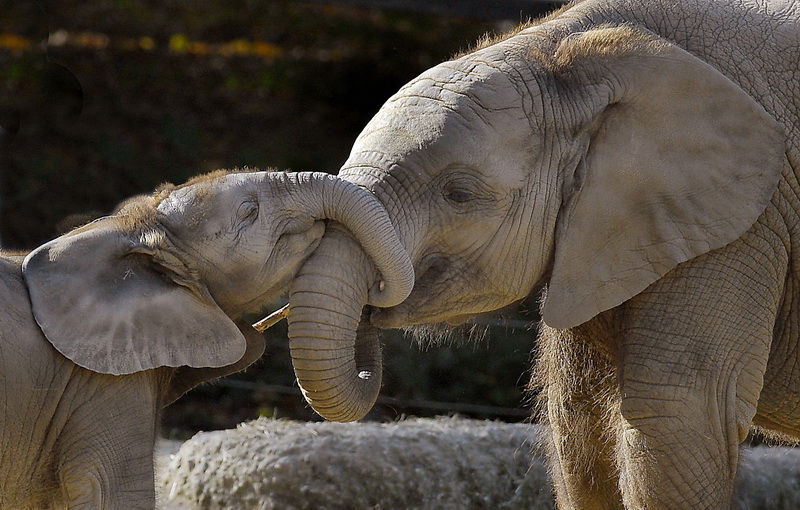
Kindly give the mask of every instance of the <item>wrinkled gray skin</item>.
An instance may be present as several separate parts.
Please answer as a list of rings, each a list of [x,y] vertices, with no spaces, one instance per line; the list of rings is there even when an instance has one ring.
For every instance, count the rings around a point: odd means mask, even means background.
[[[366,235],[382,229],[393,230],[381,205],[365,190],[322,173],[212,173],[178,187],[168,186],[150,196],[131,200],[115,216],[105,217],[39,247],[25,257],[0,257],[0,396],[0,509],[80,508],[85,510],[154,508],[153,450],[159,410],[198,383],[246,368],[264,352],[264,338],[241,319],[243,313],[258,311],[281,292],[324,233],[323,218],[334,218],[349,226],[358,238],[374,247],[370,252],[387,276],[382,292],[374,291],[374,299],[400,302],[412,282],[397,287],[397,268],[387,264],[386,245],[376,246]]]
[[[428,70],[391,97],[360,135],[339,175],[373,192],[385,205],[415,266],[416,282],[410,297],[395,307],[368,307],[364,323],[384,328],[443,321],[458,323],[473,315],[507,305],[546,285],[540,351],[534,378],[552,434],[551,462],[560,508],[724,508],[730,505],[740,444],[753,426],[800,439],[800,272],[800,184],[800,5],[791,2],[587,0],[461,57]],[[332,310],[342,310],[344,329],[352,328],[377,276],[357,244],[344,231],[331,227],[293,284],[291,300],[330,280],[350,282],[354,293],[316,300],[328,321]],[[290,317],[290,337],[299,336],[315,319],[310,311],[300,319]],[[326,262],[334,258],[351,263],[336,275]],[[336,419],[359,416],[323,408],[321,412]]]

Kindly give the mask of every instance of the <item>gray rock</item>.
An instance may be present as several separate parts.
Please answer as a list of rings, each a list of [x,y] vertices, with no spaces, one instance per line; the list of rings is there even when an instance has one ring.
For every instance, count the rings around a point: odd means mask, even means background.
[[[184,444],[166,465],[159,482],[163,509],[408,509],[473,509],[554,508],[540,449],[536,445],[537,429],[533,426],[448,418],[444,419],[413,419],[391,424],[365,423],[308,423],[263,419],[243,424],[232,430],[200,433]]]
[[[163,510],[238,509],[244,510],[429,509],[554,509],[537,426],[447,418],[435,419],[411,419],[396,423],[310,423],[261,419],[224,431],[200,433],[184,444],[161,443],[158,459],[159,508]],[[741,509],[800,509],[800,450],[792,448],[743,448],[733,507]]]
[[[733,507],[742,510],[793,510],[800,509],[800,449],[785,447],[756,447],[742,449],[740,466],[737,475],[737,484]]]

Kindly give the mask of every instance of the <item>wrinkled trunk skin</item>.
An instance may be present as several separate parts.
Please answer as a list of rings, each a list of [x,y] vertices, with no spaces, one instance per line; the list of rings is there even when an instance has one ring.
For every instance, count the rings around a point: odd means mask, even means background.
[[[367,320],[361,320],[364,307],[369,301],[368,290],[373,284],[377,273],[374,265],[358,244],[340,225],[332,224],[328,229],[318,248],[301,269],[290,288],[290,303],[289,326],[290,348],[296,376],[306,399],[321,416],[332,421],[353,421],[362,417],[372,408],[381,387],[382,357],[377,331]]]
[[[364,305],[389,307],[399,304],[411,293],[415,279],[413,265],[398,236],[385,208],[372,193],[354,184],[332,176],[321,174],[299,173],[286,175],[298,180],[287,187],[296,191],[297,205],[308,211],[323,211],[323,217],[332,220],[320,245],[298,274],[290,289],[289,330],[291,355],[298,383],[307,400],[320,415],[333,421],[352,421],[360,418],[370,410],[380,390],[382,359],[377,330],[367,323],[359,327]]]
[[[284,174],[287,195],[306,211],[311,212],[317,218],[326,218],[342,223],[358,241],[377,269],[381,277],[369,291],[368,297],[371,305],[386,307],[397,305],[407,297],[412,289],[414,281],[414,269],[409,256],[406,252],[384,207],[370,192],[349,182],[321,172],[298,172]]]

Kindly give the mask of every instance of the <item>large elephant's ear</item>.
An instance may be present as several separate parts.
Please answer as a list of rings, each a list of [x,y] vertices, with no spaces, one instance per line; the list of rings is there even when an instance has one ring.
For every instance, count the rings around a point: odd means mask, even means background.
[[[181,263],[158,250],[157,232],[149,232],[146,244],[139,234],[128,234],[117,217],[108,217],[45,244],[29,254],[22,265],[35,319],[47,338],[59,352],[78,365],[96,372],[119,375],[165,366],[222,367],[237,362],[245,352],[245,340],[238,328],[215,303],[201,283],[181,274]]]
[[[749,95],[714,68],[680,48],[642,30],[620,27],[599,29],[567,37],[556,55],[556,70],[560,65],[565,81],[582,98],[571,97],[594,110],[591,118],[583,128],[585,153],[573,179],[567,183],[564,205],[559,215],[553,268],[542,319],[553,328],[576,326],[638,294],[677,265],[736,240],[754,224],[772,198],[785,163],[785,135],[780,125]]]

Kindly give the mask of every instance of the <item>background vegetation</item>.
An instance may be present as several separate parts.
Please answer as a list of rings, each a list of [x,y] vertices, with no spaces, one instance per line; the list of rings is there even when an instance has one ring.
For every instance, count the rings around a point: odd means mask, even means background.
[[[423,70],[467,48],[485,33],[506,30],[516,21],[480,20],[318,3],[249,0],[215,1],[64,0],[57,2],[0,0],[0,205],[0,241],[6,249],[28,249],[108,211],[128,196],[148,192],[165,181],[178,182],[205,171],[242,166],[337,172],[359,130],[394,91]],[[511,323],[492,322],[485,341],[460,345],[458,332],[453,345],[434,345],[421,352],[399,331],[386,332],[385,398],[370,417],[385,420],[404,414],[430,415],[457,412],[473,416],[523,420],[523,394],[532,340],[528,324],[536,324],[531,302],[504,311]],[[227,427],[262,414],[316,420],[298,394],[289,363],[284,326],[269,331],[268,353],[256,367],[220,383],[198,388],[168,409],[164,417],[165,431],[179,435],[197,430]],[[463,407],[468,404],[498,407],[508,410]],[[456,406],[435,406],[423,401],[450,402]]]

